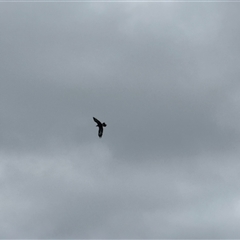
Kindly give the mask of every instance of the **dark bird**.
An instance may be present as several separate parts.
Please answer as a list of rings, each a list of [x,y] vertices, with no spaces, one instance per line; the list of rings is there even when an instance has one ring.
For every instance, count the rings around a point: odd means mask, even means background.
[[[97,123],[96,127],[99,127],[98,135],[101,139],[103,132],[103,127],[106,127],[108,125],[104,122],[102,123],[97,119],[93,117],[93,120]]]

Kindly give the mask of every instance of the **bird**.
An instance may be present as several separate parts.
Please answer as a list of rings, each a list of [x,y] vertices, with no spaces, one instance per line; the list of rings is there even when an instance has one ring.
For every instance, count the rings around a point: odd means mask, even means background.
[[[103,133],[103,127],[106,127],[107,125],[104,121],[102,124],[99,120],[94,117],[93,116],[93,120],[98,124],[95,126],[99,128],[98,134],[99,138],[101,138]]]

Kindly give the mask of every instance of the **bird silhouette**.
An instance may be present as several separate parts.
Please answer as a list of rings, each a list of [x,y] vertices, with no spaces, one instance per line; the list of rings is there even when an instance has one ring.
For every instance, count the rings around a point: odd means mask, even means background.
[[[94,117],[93,116],[93,120],[98,124],[95,126],[99,128],[98,134],[99,138],[101,138],[103,133],[103,127],[106,127],[107,125],[104,121],[102,124],[99,120]]]

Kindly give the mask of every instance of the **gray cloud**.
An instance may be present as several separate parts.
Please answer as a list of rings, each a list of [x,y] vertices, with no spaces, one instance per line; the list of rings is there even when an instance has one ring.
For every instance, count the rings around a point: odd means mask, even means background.
[[[239,84],[237,80],[239,74],[238,13],[236,4],[191,3],[37,3],[1,4],[0,12],[1,44],[0,68],[1,72],[0,103],[1,118],[0,155],[1,201],[0,238],[236,238],[240,235],[238,224],[240,210],[238,189],[239,177]],[[98,139],[93,116],[107,123],[102,139]]]

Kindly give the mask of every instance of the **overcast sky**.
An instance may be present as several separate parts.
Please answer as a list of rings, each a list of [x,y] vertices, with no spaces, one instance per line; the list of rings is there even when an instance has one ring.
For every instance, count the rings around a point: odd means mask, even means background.
[[[0,214],[0,238],[240,238],[240,54],[240,3],[85,3],[33,3],[0,3]],[[93,116],[107,123],[102,139],[98,138]]]

